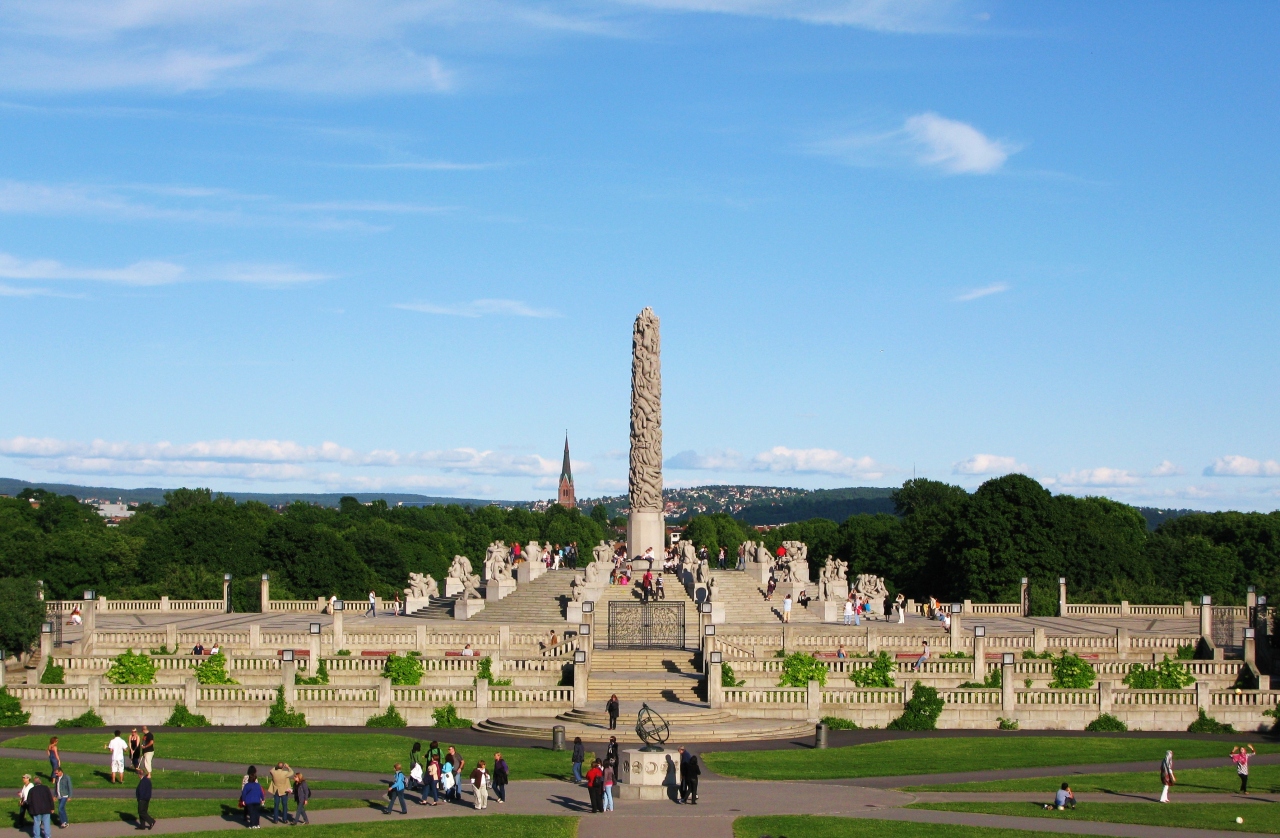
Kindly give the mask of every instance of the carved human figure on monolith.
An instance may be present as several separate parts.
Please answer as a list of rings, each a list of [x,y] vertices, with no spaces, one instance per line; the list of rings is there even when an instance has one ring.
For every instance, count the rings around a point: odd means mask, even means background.
[[[649,549],[659,556],[665,545],[665,530],[663,514],[662,477],[661,380],[659,320],[650,307],[645,307],[636,319],[633,328],[632,385],[630,422],[629,497],[630,508],[627,537],[628,555],[633,558],[641,556]]]

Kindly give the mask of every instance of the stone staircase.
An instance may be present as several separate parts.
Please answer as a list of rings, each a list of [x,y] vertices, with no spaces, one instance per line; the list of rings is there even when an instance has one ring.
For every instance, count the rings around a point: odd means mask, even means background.
[[[716,600],[725,604],[727,620],[732,624],[753,623],[780,623],[782,619],[782,596],[776,593],[772,601],[764,600],[765,590],[745,572],[725,570],[713,572],[717,585]],[[793,603],[791,623],[821,624],[821,615],[817,612],[818,604],[815,600],[809,609],[801,607],[798,602]],[[815,582],[810,593],[816,593],[817,587]]]
[[[565,607],[570,598],[570,582],[575,574],[573,570],[549,571],[531,582],[517,586],[514,592],[497,602],[487,602],[484,610],[473,616],[469,622],[520,624],[556,624],[565,622]]]
[[[408,614],[407,616],[432,620],[453,620],[453,605],[456,597],[431,597],[428,605]]]
[[[806,722],[787,720],[741,719],[726,711],[657,702],[648,704],[650,708],[661,715],[671,728],[667,748],[694,742],[719,742],[798,738],[812,739],[813,726]],[[586,743],[602,743],[611,735],[616,735],[622,747],[634,747],[641,742],[635,731],[635,721],[641,703],[623,701],[617,730],[608,731],[608,718],[601,703],[589,710],[572,710],[555,717],[529,718],[485,719],[472,727],[476,730],[507,736],[549,740],[553,726],[564,725],[567,740],[571,743],[575,737],[582,737]]]
[[[702,704],[705,698],[702,674],[696,666],[695,653],[684,650],[647,649],[627,650],[594,649],[592,653],[591,672],[588,684],[588,700],[593,703],[603,703],[615,694],[623,701],[646,702],[651,705],[668,704]]]

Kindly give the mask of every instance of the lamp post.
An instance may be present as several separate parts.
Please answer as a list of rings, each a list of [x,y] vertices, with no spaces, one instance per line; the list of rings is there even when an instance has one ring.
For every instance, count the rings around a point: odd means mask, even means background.
[[[228,614],[233,613],[233,608],[231,598],[231,591],[232,573],[224,573],[223,584],[223,589],[224,611]]]

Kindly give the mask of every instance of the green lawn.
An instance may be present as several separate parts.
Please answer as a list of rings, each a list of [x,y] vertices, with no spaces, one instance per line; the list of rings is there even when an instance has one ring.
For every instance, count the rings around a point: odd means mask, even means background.
[[[68,818],[72,825],[79,823],[127,820],[132,821],[136,816],[137,810],[135,801],[131,799],[100,799],[78,798],[73,796],[68,805]],[[240,811],[236,800],[225,801],[212,799],[153,799],[149,814],[160,820],[172,818],[225,815]],[[308,804],[308,811],[327,809],[368,807],[370,803],[364,800],[340,798],[313,798]],[[18,809],[16,805],[7,804],[6,812],[11,821],[17,818]]]
[[[483,818],[480,829],[474,817],[445,817],[403,820],[377,820],[372,822],[307,826],[305,834],[313,838],[457,838],[482,832],[485,838],[576,838],[578,818],[574,817],[552,816],[476,815]],[[200,832],[176,833],[189,838],[226,838],[226,831],[204,831]],[[1016,833],[1019,837],[1031,833]]]
[[[1087,821],[1271,833],[1280,833],[1280,809],[1273,805],[1256,803],[1172,803],[1165,805],[1150,803],[1082,803],[1074,810],[1045,810],[1040,803],[959,803],[927,803],[915,804],[909,808],[981,813],[1009,816],[1038,817],[1078,821]],[[1243,817],[1243,824],[1236,824],[1236,817]]]
[[[367,732],[353,733],[184,732],[158,734],[156,757],[258,765],[259,769],[283,760],[296,769],[331,769],[388,773],[395,762],[408,766],[413,738],[394,734]],[[547,748],[502,748],[509,766],[511,781],[571,777],[570,752],[552,752]],[[60,737],[60,750],[64,755],[79,752],[105,753],[104,746],[111,737],[106,734],[68,734]],[[471,767],[481,758],[491,763],[495,749],[476,746],[458,746],[457,751]],[[34,735],[7,740],[4,747],[46,749],[49,737]],[[441,748],[446,750],[450,743],[441,740]]]
[[[153,775],[153,781],[157,787],[175,789],[216,789],[239,790],[242,774],[224,774],[156,769]],[[51,776],[47,760],[38,758],[25,759],[0,757],[0,786],[16,785],[24,773],[38,775],[47,782]],[[71,777],[74,790],[111,787],[108,765],[94,765],[62,762],[63,770]],[[386,789],[384,784],[331,781],[309,781],[313,790],[336,789]],[[126,771],[123,787],[132,789],[137,785],[137,774]]]
[[[1065,774],[1049,777],[939,785],[906,786],[905,791],[971,792],[1043,792],[1050,794],[1066,781],[1075,792],[1106,792],[1129,793],[1158,792],[1161,788],[1155,768],[1144,772],[1080,775]],[[1175,770],[1179,782],[1174,786],[1174,793],[1233,793],[1239,790],[1239,781],[1233,766],[1225,765],[1221,768]],[[1252,765],[1250,769],[1250,791],[1275,793],[1280,792],[1280,765]]]
[[[1175,752],[1175,758],[1224,757],[1230,752],[1230,743],[1198,740],[1169,740],[1111,736],[1087,737],[961,737],[904,739],[822,750],[800,749],[792,750],[713,752],[703,754],[704,761],[716,774],[747,779],[825,779],[907,775],[1048,766],[1129,762],[1151,762],[1153,772],[1167,749]],[[1280,745],[1267,743],[1257,745],[1258,753],[1280,752]]]
[[[1063,834],[1008,829],[934,824],[825,816],[762,816],[737,818],[733,825],[735,838],[841,838],[918,838],[929,835],[944,835],[948,838],[1043,838],[1048,835]]]

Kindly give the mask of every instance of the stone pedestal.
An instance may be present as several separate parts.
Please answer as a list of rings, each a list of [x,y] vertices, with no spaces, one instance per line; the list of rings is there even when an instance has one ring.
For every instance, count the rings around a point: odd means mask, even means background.
[[[508,578],[501,580],[492,580],[485,584],[485,599],[489,601],[497,601],[502,599],[515,591],[516,587],[516,580]]]
[[[583,622],[582,602],[568,601],[566,609],[566,622],[575,627]]]
[[[747,575],[754,581],[762,587],[767,586],[771,571],[769,566],[761,563],[753,562],[748,562],[745,566]]]
[[[799,596],[802,591],[808,590],[811,596],[817,593],[813,585],[800,582],[780,582],[777,587],[774,593],[773,599],[780,603],[787,594],[791,594],[793,605],[793,609],[800,608],[799,603]]]
[[[624,749],[621,762],[616,773],[617,779],[614,789],[614,795],[623,800],[662,800],[670,798],[678,787],[678,751],[672,749],[659,752],[646,752],[639,749]]]
[[[538,578],[546,572],[546,567],[541,561],[535,562],[524,561],[516,567],[516,579],[519,584],[527,584]]]
[[[405,613],[410,615],[420,609],[428,607],[430,603],[429,598],[406,598],[404,606]]]
[[[485,608],[485,601],[480,599],[467,599],[459,598],[454,602],[453,615],[456,620],[465,620],[470,618],[481,611]]]
[[[628,558],[644,556],[646,549],[652,548],[655,557],[661,557],[665,550],[665,525],[663,513],[659,511],[633,511],[628,515],[627,536]]]
[[[712,609],[711,614],[706,616],[710,619],[703,618],[709,623],[719,625],[724,624],[726,620],[725,615],[725,602],[714,601],[711,603]]]
[[[847,581],[829,583],[828,588],[828,596],[829,600],[839,600],[841,603],[848,598],[849,592],[849,586]]]
[[[837,601],[828,600],[823,602],[812,602],[810,607],[817,607],[820,618],[825,623],[843,623],[844,615],[844,601]]]
[[[446,597],[453,597],[462,594],[464,589],[464,585],[462,581],[451,577],[445,577],[444,582],[443,595]]]

